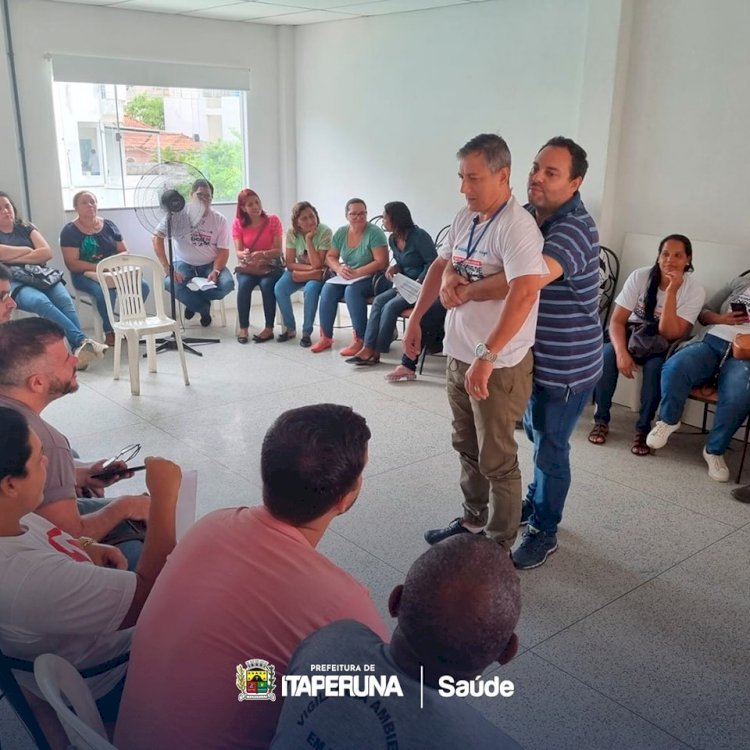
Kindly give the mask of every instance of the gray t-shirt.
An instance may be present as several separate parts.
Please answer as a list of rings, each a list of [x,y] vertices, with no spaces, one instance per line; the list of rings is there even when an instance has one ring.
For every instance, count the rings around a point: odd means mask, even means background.
[[[310,665],[374,665],[374,672],[349,672],[342,670],[338,674],[397,676],[404,695],[365,697],[328,697],[322,700],[305,696],[286,696],[271,750],[290,750],[312,746],[335,750],[371,750],[469,748],[476,750],[520,750],[520,746],[460,697],[441,697],[437,690],[424,686],[424,708],[420,709],[420,682],[406,675],[393,661],[388,646],[366,626],[351,620],[342,620],[325,627],[305,639],[297,648],[287,670],[286,675],[337,674],[311,670]]]
[[[0,395],[0,405],[14,410],[22,414],[27,420],[30,427],[38,436],[42,443],[44,453],[48,460],[46,482],[41,507],[63,499],[76,498],[76,482],[75,465],[69,442],[65,436],[50,425],[26,405],[14,399]]]

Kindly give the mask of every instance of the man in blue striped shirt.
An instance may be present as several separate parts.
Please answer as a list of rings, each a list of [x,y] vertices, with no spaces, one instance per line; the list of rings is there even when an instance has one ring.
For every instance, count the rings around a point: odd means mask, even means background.
[[[512,554],[516,567],[523,569],[538,567],[557,549],[557,531],[570,485],[569,439],[601,373],[602,361],[602,332],[598,310],[599,284],[599,240],[596,225],[584,207],[578,191],[588,168],[586,152],[571,139],[556,136],[546,143],[535,157],[528,179],[528,210],[535,218],[544,238],[543,254],[550,273],[540,279],[541,291],[534,351],[535,365],[533,390],[524,418],[524,429],[534,444],[534,476],[523,503],[521,523],[529,526]],[[500,272],[466,286],[458,279],[445,281],[440,298],[447,309],[471,300],[504,297],[508,286]]]
[[[529,523],[520,543],[513,552],[513,562],[521,569],[537,567],[557,548],[557,531],[570,485],[569,439],[601,373],[602,363],[602,331],[598,309],[599,285],[599,241],[597,227],[582,202],[578,191],[588,168],[586,152],[571,139],[557,136],[548,141],[535,157],[528,179],[528,209],[535,218],[544,237],[544,256],[551,274],[543,281],[534,349],[535,363],[533,391],[524,418],[525,431],[534,444],[534,476],[524,500],[521,523]]]

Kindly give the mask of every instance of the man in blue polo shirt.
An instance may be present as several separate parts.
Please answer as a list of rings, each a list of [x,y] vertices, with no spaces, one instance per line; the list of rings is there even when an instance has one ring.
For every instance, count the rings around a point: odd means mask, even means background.
[[[524,429],[534,444],[534,476],[523,503],[521,523],[529,526],[512,554],[516,568],[527,569],[542,565],[557,548],[557,531],[570,485],[569,439],[601,373],[602,361],[602,332],[598,311],[599,281],[599,240],[596,225],[584,206],[578,191],[588,168],[586,152],[570,138],[556,137],[549,140],[536,155],[528,180],[528,210],[535,218],[544,238],[543,254],[550,273],[540,280],[542,287],[534,348],[535,366],[533,390],[524,418]],[[447,308],[472,299],[505,294],[505,282],[501,273],[471,285],[444,284],[443,303]]]

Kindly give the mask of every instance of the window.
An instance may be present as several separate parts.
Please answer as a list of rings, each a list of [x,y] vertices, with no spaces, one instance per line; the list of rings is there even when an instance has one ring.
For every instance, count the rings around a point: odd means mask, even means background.
[[[132,207],[135,189],[141,176],[160,161],[184,161],[197,168],[214,184],[216,202],[233,202],[245,183],[244,116],[246,94],[242,91],[54,81],[55,116],[64,207],[71,208],[73,194],[84,189],[94,192],[101,208]]]

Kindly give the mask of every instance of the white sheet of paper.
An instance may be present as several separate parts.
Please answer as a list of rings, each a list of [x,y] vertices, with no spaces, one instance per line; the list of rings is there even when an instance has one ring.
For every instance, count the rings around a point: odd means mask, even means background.
[[[179,541],[188,529],[196,521],[197,489],[197,470],[182,470],[182,478],[176,509],[176,539]]]
[[[363,279],[370,278],[370,275],[358,277],[353,279],[345,279],[342,277],[337,275],[324,282],[327,284],[345,285],[349,285],[357,281],[361,281]]]
[[[215,283],[206,278],[202,277],[194,277],[187,283],[187,287],[193,291],[203,291],[217,288]]]
[[[416,281],[400,273],[396,273],[393,278],[394,285],[399,294],[410,304],[414,304],[417,300],[422,286]]]

